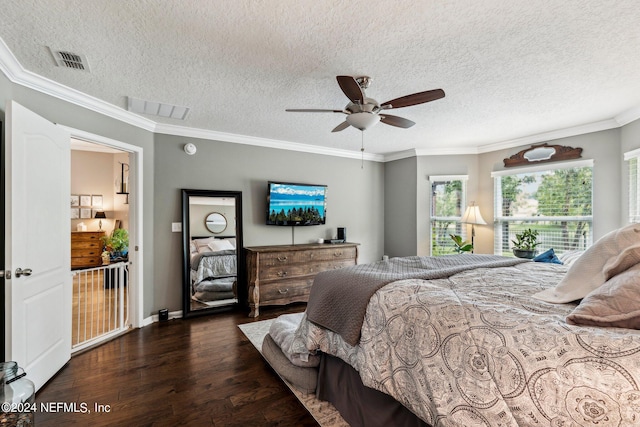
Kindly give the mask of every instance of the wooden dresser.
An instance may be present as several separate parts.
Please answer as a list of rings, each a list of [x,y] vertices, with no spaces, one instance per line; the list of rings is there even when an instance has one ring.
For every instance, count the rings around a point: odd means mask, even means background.
[[[103,245],[101,239],[104,235],[104,231],[76,231],[71,233],[71,269],[96,267],[102,265],[101,254]]]
[[[339,244],[310,244],[246,247],[246,254],[248,281],[248,301],[250,309],[249,317],[258,317],[260,305],[284,305],[294,302],[307,302],[309,294],[315,275],[322,271],[340,268],[357,264],[358,243],[341,243]]]

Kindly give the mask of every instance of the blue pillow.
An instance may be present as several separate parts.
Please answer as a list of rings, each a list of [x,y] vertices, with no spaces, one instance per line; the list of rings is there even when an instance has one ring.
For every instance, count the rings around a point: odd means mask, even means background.
[[[552,248],[536,256],[533,260],[533,261],[538,262],[542,262],[559,264],[563,264],[555,254],[553,248]]]

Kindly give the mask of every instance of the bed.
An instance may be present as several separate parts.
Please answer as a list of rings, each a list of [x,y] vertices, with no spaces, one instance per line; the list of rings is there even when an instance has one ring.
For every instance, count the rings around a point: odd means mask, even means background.
[[[205,304],[213,303],[224,300],[237,299],[237,257],[234,237],[196,237],[191,240],[191,283],[192,299]]]
[[[353,425],[404,425],[408,422],[380,421],[381,403],[376,400],[374,412],[359,395],[361,388],[374,391],[407,409],[415,418],[415,425],[448,426],[640,426],[640,297],[640,226],[634,225],[609,233],[569,265],[481,255],[454,255],[442,257],[406,257],[319,274],[313,286],[307,308],[290,339],[278,343],[291,362],[320,356],[330,361],[319,371],[317,384],[320,396],[340,408],[362,407],[354,414],[342,414]],[[344,386],[346,374],[339,370],[347,366],[357,373],[357,393]]]

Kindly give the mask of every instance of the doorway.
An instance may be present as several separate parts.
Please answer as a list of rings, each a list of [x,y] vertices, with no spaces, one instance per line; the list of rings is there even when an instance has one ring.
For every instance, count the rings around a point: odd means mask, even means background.
[[[78,139],[71,138],[71,171],[70,175],[71,215],[72,320],[72,354],[103,342],[128,330],[131,326],[129,314],[129,281],[128,274],[130,262],[128,257],[129,241],[129,190],[130,154],[123,150]]]

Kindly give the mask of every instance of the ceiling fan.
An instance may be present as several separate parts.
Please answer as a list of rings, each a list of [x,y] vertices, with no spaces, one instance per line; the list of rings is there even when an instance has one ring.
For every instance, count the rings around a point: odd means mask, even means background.
[[[362,131],[368,129],[379,122],[389,125],[404,128],[408,128],[416,124],[412,121],[395,115],[386,114],[386,110],[411,106],[433,101],[445,97],[443,89],[436,89],[412,94],[397,98],[380,104],[374,99],[366,97],[364,91],[373,79],[367,76],[356,77],[348,76],[337,76],[337,81],[341,89],[350,101],[343,110],[317,109],[286,109],[287,112],[327,112],[342,113],[347,115],[346,120],[334,128],[331,132],[337,132],[352,126]]]

